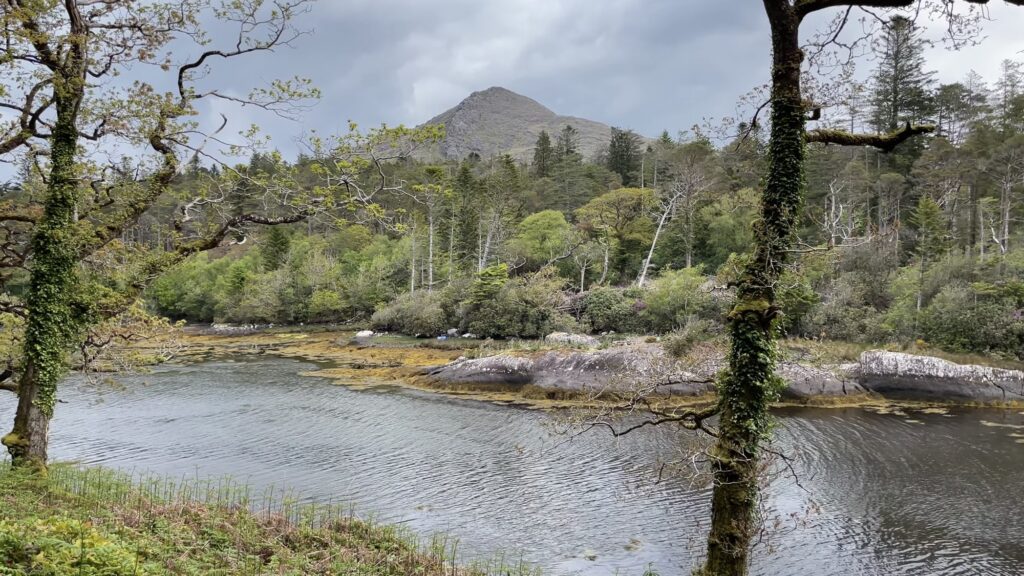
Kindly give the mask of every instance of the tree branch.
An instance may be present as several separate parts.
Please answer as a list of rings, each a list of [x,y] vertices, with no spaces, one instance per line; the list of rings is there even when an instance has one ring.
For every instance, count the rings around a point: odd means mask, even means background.
[[[887,8],[902,8],[914,5],[917,0],[797,0],[794,9],[798,17],[802,19],[811,13],[835,7],[864,7]],[[963,0],[968,3],[984,5],[988,4],[990,0]],[[1003,0],[1008,3],[1019,6],[1024,6],[1024,0]]]
[[[931,125],[912,125],[908,122],[902,129],[883,134],[857,134],[841,130],[825,129],[810,130],[805,133],[805,141],[809,143],[814,142],[852,146],[870,146],[886,152],[890,152],[901,143],[914,136],[934,132],[935,126]]]

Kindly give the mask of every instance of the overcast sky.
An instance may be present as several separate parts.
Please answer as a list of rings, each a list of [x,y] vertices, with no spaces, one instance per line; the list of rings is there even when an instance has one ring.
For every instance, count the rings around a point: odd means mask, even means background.
[[[235,128],[256,120],[264,125],[280,150],[292,155],[296,136],[312,127],[323,133],[342,131],[350,118],[365,127],[382,123],[416,125],[456,104],[473,91],[499,85],[533,98],[558,113],[588,118],[654,136],[666,128],[673,134],[703,120],[733,113],[737,97],[767,80],[769,37],[767,23],[759,1],[745,0],[320,0],[298,25],[313,32],[297,41],[294,48],[215,70],[210,78],[243,91],[266,80],[295,75],[310,77],[323,93],[323,99],[296,124],[235,111],[231,115]],[[954,54],[937,47],[928,56],[941,81],[959,80],[972,68],[991,82],[997,77],[1001,59],[1024,59],[1024,10],[993,1],[984,44]]]

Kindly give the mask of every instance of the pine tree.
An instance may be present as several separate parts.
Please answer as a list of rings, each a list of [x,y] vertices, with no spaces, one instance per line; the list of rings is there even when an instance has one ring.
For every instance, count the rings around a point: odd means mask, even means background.
[[[290,239],[286,232],[279,226],[271,227],[271,228],[265,239],[260,252],[265,270],[271,271],[276,270],[286,261],[290,245]]]
[[[612,127],[611,132],[611,137],[608,148],[607,163],[608,168],[620,176],[624,187],[630,187],[638,178],[637,173],[641,166],[640,138],[634,132]]]
[[[578,133],[575,128],[570,125],[566,125],[559,133],[556,144],[555,157],[558,162],[570,161],[579,162],[581,159],[578,151],[579,141]]]
[[[996,85],[995,103],[1000,124],[1005,129],[1013,129],[1020,130],[1024,129],[1024,63],[1005,59],[1002,63],[1002,74]]]
[[[908,18],[895,15],[874,48],[880,61],[873,79],[873,124],[879,132],[895,130],[904,122],[917,123],[928,119],[932,113],[933,104],[930,92],[934,71],[925,71],[924,50],[926,43],[919,28]]]
[[[910,223],[916,228],[917,237],[915,252],[923,262],[934,261],[947,252],[949,246],[946,223],[942,210],[938,203],[928,195],[923,195],[919,200],[918,204],[910,219]]]
[[[536,142],[534,150],[533,166],[536,176],[541,177],[548,177],[551,173],[555,157],[555,151],[552,145],[550,137],[546,131],[541,131]]]

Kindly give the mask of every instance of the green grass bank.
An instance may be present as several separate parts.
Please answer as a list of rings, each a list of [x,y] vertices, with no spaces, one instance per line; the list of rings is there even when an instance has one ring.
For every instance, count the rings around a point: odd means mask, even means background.
[[[530,566],[500,558],[471,565],[457,565],[458,542],[442,535],[424,541],[405,529],[355,517],[351,506],[300,504],[296,495],[269,490],[255,496],[249,488],[226,479],[212,480],[140,477],[99,468],[81,468],[69,465],[53,465],[45,478],[0,463],[0,576],[233,575],[291,575],[472,576],[537,574]]]

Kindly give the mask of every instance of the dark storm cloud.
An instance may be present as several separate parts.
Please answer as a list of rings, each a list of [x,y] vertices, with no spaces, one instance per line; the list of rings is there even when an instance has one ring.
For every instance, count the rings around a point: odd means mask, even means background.
[[[313,33],[297,40],[293,49],[215,70],[216,81],[237,87],[239,92],[277,77],[297,75],[310,77],[323,90],[323,99],[297,124],[233,109],[232,128],[260,122],[283,152],[294,152],[294,137],[313,128],[323,133],[342,132],[350,118],[364,126],[380,124],[418,124],[452,106],[473,91],[498,84],[531,97],[559,113],[585,117],[655,136],[664,128],[674,134],[708,118],[732,114],[738,96],[766,81],[769,59],[767,25],[759,3],[752,0],[447,0],[321,0],[299,23]],[[1024,11],[996,5],[986,26],[987,41],[982,47],[951,55],[937,50],[929,57],[943,81],[957,80],[972,67],[993,81],[1001,58],[1020,57],[1024,46]]]

